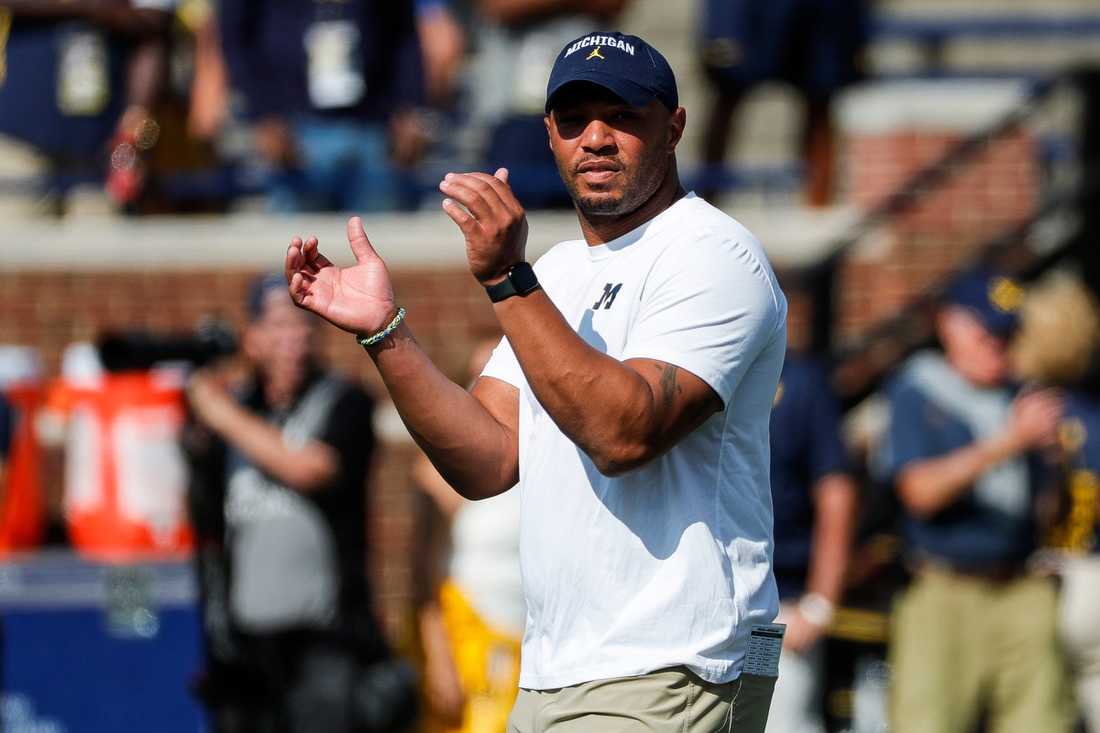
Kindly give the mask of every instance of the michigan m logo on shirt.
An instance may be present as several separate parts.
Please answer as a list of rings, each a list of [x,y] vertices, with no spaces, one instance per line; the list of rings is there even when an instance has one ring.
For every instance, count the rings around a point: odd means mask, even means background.
[[[616,284],[607,283],[604,287],[604,290],[599,300],[592,307],[593,310],[599,310],[601,306],[605,309],[610,309],[616,297],[622,286],[622,283]]]

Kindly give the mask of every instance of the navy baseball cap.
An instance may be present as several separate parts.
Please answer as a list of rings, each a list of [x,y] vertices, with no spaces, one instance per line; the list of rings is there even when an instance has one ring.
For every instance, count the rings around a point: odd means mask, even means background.
[[[640,38],[616,32],[594,32],[577,39],[566,46],[557,57],[549,79],[545,112],[550,113],[555,95],[565,86],[574,82],[589,82],[605,88],[634,108],[645,108],[655,100],[659,100],[671,111],[678,109],[678,94],[676,81],[672,68],[660,53]]]
[[[254,280],[246,296],[245,306],[249,320],[254,322],[263,317],[266,304],[266,299],[269,293],[277,291],[285,291],[289,300],[289,292],[285,274],[281,272],[271,272],[259,276]]]
[[[981,321],[987,331],[1000,338],[1007,338],[1013,335],[1019,326],[1019,311],[1025,297],[1025,290],[1017,280],[1002,273],[986,271],[972,271],[961,276],[951,283],[942,298],[945,303],[965,308]]]

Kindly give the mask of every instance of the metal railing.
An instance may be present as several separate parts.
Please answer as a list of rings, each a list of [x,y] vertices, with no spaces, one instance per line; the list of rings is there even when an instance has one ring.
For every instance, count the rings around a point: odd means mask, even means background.
[[[931,337],[930,313],[945,284],[956,274],[974,266],[997,264],[1027,279],[1034,278],[1075,251],[1080,253],[1083,233],[1073,232],[1040,256],[1016,258],[1020,261],[1006,265],[997,261],[1008,253],[1018,249],[1041,224],[1057,215],[1077,210],[1084,217],[1100,215],[1096,210],[1100,196],[1100,162],[1090,160],[1100,142],[1086,143],[1081,152],[1085,165],[1081,179],[1070,189],[1047,195],[1043,203],[1022,222],[974,248],[972,254],[957,267],[917,293],[902,308],[866,330],[856,341],[837,348],[832,335],[836,320],[834,296],[838,266],[857,244],[877,229],[896,220],[949,182],[994,142],[1032,118],[1061,84],[1074,83],[1096,97],[1100,88],[1100,71],[1064,75],[1034,84],[1025,100],[995,123],[959,141],[942,156],[917,172],[870,210],[830,247],[828,255],[815,264],[786,273],[785,286],[810,292],[812,302],[811,351],[828,356],[833,366],[836,387],[849,404],[870,392],[885,373]],[[1086,128],[1100,123],[1100,99],[1093,99],[1086,112]],[[1100,138],[1100,131],[1093,129],[1091,136]]]
[[[887,14],[870,15],[867,22],[868,41],[872,43],[908,42],[920,47],[922,67],[919,72],[884,73],[884,77],[921,75],[928,76],[950,76],[961,72],[951,70],[947,62],[947,50],[950,44],[957,42],[1000,42],[1009,41],[1030,42],[1100,39],[1100,14],[1048,15],[1022,15],[918,16]],[[1037,76],[1036,69],[1026,66],[1014,67],[998,64],[980,69],[981,75],[1019,78]],[[979,71],[971,68],[962,73],[973,75]]]

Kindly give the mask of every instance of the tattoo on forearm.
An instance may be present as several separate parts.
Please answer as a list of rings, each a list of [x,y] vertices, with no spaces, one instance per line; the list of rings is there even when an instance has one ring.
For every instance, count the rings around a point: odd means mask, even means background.
[[[682,388],[677,382],[677,376],[679,368],[671,364],[664,364],[663,371],[659,383],[662,389],[664,402],[665,405],[671,405],[677,393],[682,393]],[[660,365],[655,365],[656,368],[661,369]]]

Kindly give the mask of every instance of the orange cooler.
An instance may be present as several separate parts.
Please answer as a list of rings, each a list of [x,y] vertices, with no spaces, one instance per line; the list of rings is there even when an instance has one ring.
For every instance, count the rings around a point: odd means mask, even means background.
[[[87,556],[104,559],[184,555],[192,549],[192,536],[186,510],[187,465],[178,440],[186,415],[180,370],[162,370],[116,373],[101,372],[93,379],[65,380],[50,394],[51,407],[67,415],[64,510],[70,539],[74,547]]]

